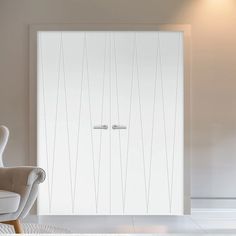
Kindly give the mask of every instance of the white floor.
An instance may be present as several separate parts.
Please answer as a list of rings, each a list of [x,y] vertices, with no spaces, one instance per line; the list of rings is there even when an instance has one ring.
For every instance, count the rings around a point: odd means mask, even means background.
[[[144,233],[167,234],[185,234],[189,235],[194,234],[221,234],[221,235],[230,234],[236,235],[236,211],[219,211],[214,210],[210,211],[194,211],[190,216],[34,216],[32,215],[27,217],[23,222],[33,223],[51,224],[60,227],[68,229],[73,233],[115,233]]]

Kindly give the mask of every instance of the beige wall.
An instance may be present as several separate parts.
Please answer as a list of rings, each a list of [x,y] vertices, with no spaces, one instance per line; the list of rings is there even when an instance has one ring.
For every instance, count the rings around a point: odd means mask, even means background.
[[[29,106],[29,79],[28,75],[29,67],[29,38],[28,34],[29,24],[38,23],[151,23],[192,24],[192,81],[191,85],[192,101],[192,196],[216,196],[231,197],[236,196],[236,186],[233,181],[236,177],[236,0],[92,0],[0,0],[0,124],[4,124],[10,127],[11,135],[5,157],[7,165],[16,165],[27,164],[29,144]]]

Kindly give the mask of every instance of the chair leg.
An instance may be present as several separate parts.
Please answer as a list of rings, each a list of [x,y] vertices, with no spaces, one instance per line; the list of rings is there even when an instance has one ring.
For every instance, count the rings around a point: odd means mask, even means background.
[[[16,220],[10,221],[0,222],[4,224],[9,224],[13,226],[16,234],[23,234],[23,230],[19,220],[18,219]]]

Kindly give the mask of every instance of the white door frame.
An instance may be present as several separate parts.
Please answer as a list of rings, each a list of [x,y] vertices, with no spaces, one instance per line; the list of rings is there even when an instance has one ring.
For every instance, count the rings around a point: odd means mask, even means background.
[[[184,214],[191,214],[191,196],[190,189],[191,177],[190,173],[191,151],[191,90],[190,84],[191,76],[191,37],[191,29],[190,25],[182,25],[177,24],[173,25],[165,24],[32,24],[30,28],[29,40],[30,44],[29,49],[29,152],[28,165],[37,165],[37,32],[40,31],[160,31],[183,32],[184,48],[184,185],[184,197],[183,202],[184,210]]]

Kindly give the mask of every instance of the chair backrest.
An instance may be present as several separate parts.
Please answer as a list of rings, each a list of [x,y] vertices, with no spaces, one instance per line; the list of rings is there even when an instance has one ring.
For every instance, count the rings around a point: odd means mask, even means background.
[[[9,131],[7,127],[5,126],[0,126],[0,167],[4,167],[2,157],[4,151],[7,143],[8,141],[9,135]]]

